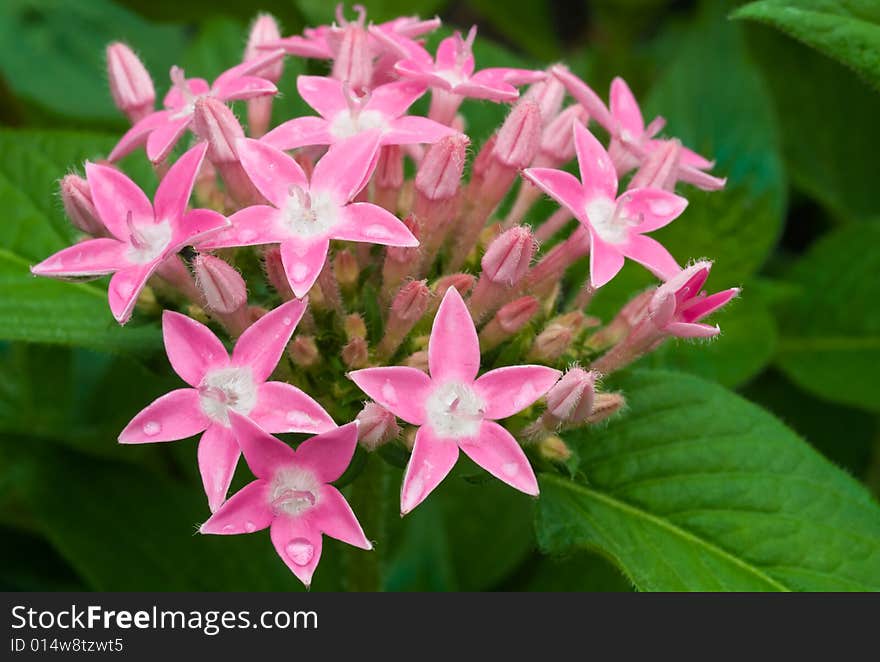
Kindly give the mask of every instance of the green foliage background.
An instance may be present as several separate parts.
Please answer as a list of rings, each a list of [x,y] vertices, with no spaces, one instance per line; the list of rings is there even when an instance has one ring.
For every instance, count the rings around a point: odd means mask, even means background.
[[[376,518],[383,587],[389,590],[880,590],[880,380],[880,212],[876,184],[880,107],[880,10],[874,0],[758,0],[752,3],[577,0],[509,5],[488,1],[380,0],[364,2],[373,21],[403,13],[438,14],[453,26],[481,25],[476,58],[485,65],[541,66],[563,59],[601,93],[615,74],[625,76],[650,113],[666,115],[670,134],[717,160],[717,172],[730,178],[725,192],[708,194],[689,189],[690,206],[683,218],[657,234],[681,261],[704,256],[717,260],[709,284],[716,289],[741,284],[745,293],[718,318],[725,333],[712,344],[673,342],[608,384],[625,390],[630,407],[607,425],[566,436],[576,454],[564,475],[548,469],[541,477],[542,497],[537,503],[480,475],[464,462],[426,504],[401,521],[395,513],[400,469],[380,481],[387,506]],[[120,330],[107,313],[104,281],[76,284],[31,278],[26,268],[73,239],[56,193],[58,177],[107,151],[127,125],[110,102],[102,51],[109,40],[124,39],[141,54],[161,89],[169,66],[180,62],[189,74],[210,78],[239,59],[255,5],[233,0],[83,0],[5,0],[0,9],[0,420],[0,589],[297,590],[301,587],[278,560],[265,535],[216,538],[191,535],[206,514],[195,468],[195,443],[119,448],[117,432],[145,403],[177,384],[164,362],[158,326],[140,321]],[[330,18],[328,3],[316,0],[262,0],[290,34]],[[328,541],[314,589],[346,589],[360,559],[346,547]],[[648,280],[643,270],[629,266],[599,294],[590,312],[607,317]],[[316,65],[287,61],[277,117],[307,112],[294,90],[295,75]],[[504,108],[474,102],[465,107],[478,144],[504,115]],[[145,187],[154,186],[147,163],[135,155],[124,165]]]

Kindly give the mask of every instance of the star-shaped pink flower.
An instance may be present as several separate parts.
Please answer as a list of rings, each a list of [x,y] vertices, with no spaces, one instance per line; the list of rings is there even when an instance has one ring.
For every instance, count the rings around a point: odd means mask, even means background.
[[[546,77],[546,72],[512,68],[488,68],[474,73],[475,63],[472,48],[476,35],[476,26],[472,26],[466,39],[458,32],[440,42],[434,59],[425,51],[413,52],[414,57],[400,61],[395,66],[395,71],[404,79],[418,82],[424,85],[444,90],[463,97],[492,100],[498,102],[515,100],[520,95],[515,86],[540,81]]]
[[[554,385],[561,373],[549,367],[534,365],[503,367],[489,372],[477,378],[480,362],[479,342],[472,318],[461,296],[455,288],[449,287],[435,317],[428,347],[429,376],[416,368],[400,366],[363,369],[349,373],[349,377],[375,401],[408,423],[419,426],[401,490],[401,513],[406,514],[422,502],[448,474],[457,460],[460,450],[495,477],[529,495],[537,496],[538,486],[534,473],[522,449],[512,435],[494,420],[508,417],[531,405]]]
[[[626,191],[618,197],[618,178],[609,155],[599,141],[581,123],[573,123],[574,138],[580,171],[581,180],[566,172],[547,168],[529,168],[522,173],[525,177],[569,210],[588,230],[591,238],[590,261],[590,274],[592,285],[597,288],[607,283],[621,270],[625,256],[641,263],[663,280],[680,272],[680,267],[661,243],[643,234],[665,226],[680,215],[687,206],[687,200],[670,192],[651,188],[634,189]]]
[[[381,145],[404,145],[436,142],[457,131],[425,117],[405,115],[406,111],[425,91],[425,85],[409,81],[398,81],[378,86],[365,95],[359,96],[344,82],[330,78],[317,76],[298,76],[297,89],[304,100],[319,113],[320,117],[299,117],[283,123],[265,135],[261,140],[268,145],[284,150],[313,145],[332,145],[364,132],[377,131],[381,134]]]
[[[192,124],[196,100],[201,97],[212,96],[222,101],[245,100],[277,93],[277,87],[269,80],[253,75],[282,58],[284,54],[282,50],[275,50],[231,68],[217,77],[211,86],[202,78],[185,79],[183,70],[178,67],[172,67],[170,74],[173,85],[166,95],[163,102],[165,109],[153,112],[135,124],[120,140],[110,154],[109,160],[116,161],[145,144],[148,158],[154,162],[159,162],[166,158],[183,134]]]
[[[185,153],[170,169],[158,187],[153,204],[139,187],[124,174],[110,166],[86,163],[86,175],[94,206],[101,221],[112,236],[87,240],[62,250],[30,269],[36,275],[64,278],[84,278],[113,274],[108,289],[109,304],[114,317],[121,325],[128,321],[138,297],[147,280],[162,262],[186,246],[227,226],[228,222],[221,214],[207,209],[186,210],[196,176],[206,153],[207,144],[200,144]]]
[[[720,327],[699,322],[725,305],[739,294],[741,288],[732,288],[707,296],[702,289],[708,277],[712,265],[711,261],[699,261],[683,270],[658,288],[648,305],[648,311],[652,324],[659,329],[671,335],[684,338],[711,337],[720,333]]]
[[[357,444],[357,424],[353,422],[302,442],[296,450],[268,434],[250,420],[233,412],[230,416],[231,424],[249,468],[257,478],[232,496],[199,528],[202,534],[236,535],[269,528],[272,542],[278,554],[296,576],[308,587],[321,556],[323,534],[365,550],[372,548],[353,512],[341,493],[329,483],[338,479],[349,465]]]
[[[360,134],[343,143],[332,146],[316,165],[309,180],[297,162],[281,151],[259,141],[244,139],[237,143],[240,163],[259,191],[273,206],[258,205],[245,208],[230,217],[231,227],[202,244],[199,248],[212,248],[279,243],[283,265],[292,289],[298,298],[304,296],[310,289],[323,267],[331,239],[336,239],[405,247],[415,246],[419,243],[402,222],[384,208],[368,203],[351,203],[354,196],[364,187],[376,165],[380,135],[374,131]]]
[[[268,431],[318,433],[335,428],[335,423],[320,405],[296,387],[282,382],[268,381],[306,308],[305,301],[292,300],[269,312],[248,328],[238,340],[230,356],[219,339],[205,326],[181,314],[169,311],[163,313],[163,333],[167,355],[173,369],[190,387],[172,391],[156,400],[135,416],[119,436],[120,443],[147,443],[172,441],[187,438],[204,431],[198,446],[199,467],[211,511],[216,510],[224,500],[239,457],[239,446],[230,424],[230,413],[235,412],[248,417]]]

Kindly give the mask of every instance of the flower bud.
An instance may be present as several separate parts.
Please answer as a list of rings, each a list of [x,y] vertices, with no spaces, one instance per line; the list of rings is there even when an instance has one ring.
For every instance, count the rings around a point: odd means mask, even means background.
[[[320,352],[313,337],[306,335],[298,335],[293,338],[288,348],[289,356],[296,365],[302,368],[309,368],[317,365],[320,360]]]
[[[343,323],[346,336],[349,340],[356,338],[366,338],[367,334],[366,326],[363,318],[360,314],[354,313],[353,314],[347,315]]]
[[[374,451],[380,446],[397,438],[401,431],[394,414],[375,402],[367,402],[361,412],[357,415],[356,419],[359,423],[358,428],[358,441],[365,450]]]
[[[344,364],[350,369],[357,369],[367,367],[369,360],[369,351],[367,341],[362,337],[354,337],[341,349],[341,356]]]
[[[349,250],[344,249],[337,252],[333,259],[333,272],[341,289],[346,292],[351,291],[358,284],[360,272],[356,258]]]
[[[583,107],[578,104],[574,104],[562,111],[543,131],[540,146],[540,155],[541,159],[538,165],[545,166],[557,166],[568,162],[575,157],[575,148],[572,127],[574,123],[586,123],[589,118]]]
[[[593,414],[594,408],[595,384],[598,374],[592,371],[586,371],[581,368],[576,367],[567,371],[563,376],[546,394],[547,412],[557,423],[583,423]]]
[[[547,78],[531,85],[521,99],[535,102],[538,106],[541,113],[542,122],[546,127],[559,113],[566,93],[565,88],[559,80],[559,79],[553,76],[548,76]]]
[[[385,328],[385,333],[377,348],[377,357],[388,360],[397,350],[405,337],[426,312],[430,301],[431,293],[424,280],[419,281],[412,281],[403,286],[395,297],[391,305],[391,310]]]
[[[267,53],[262,47],[281,39],[280,29],[276,20],[272,15],[265,13],[260,13],[252,23],[243,59],[247,62],[259,58]],[[252,74],[277,84],[283,72],[283,58]]]
[[[541,439],[537,444],[537,449],[540,456],[545,460],[556,463],[564,463],[571,458],[572,452],[565,442],[557,435],[551,434]]]
[[[107,47],[106,52],[109,84],[112,97],[116,106],[129,117],[132,125],[154,110],[155,93],[151,77],[140,60],[128,46],[120,42],[114,42]]]
[[[89,185],[85,179],[76,175],[70,174],[61,179],[60,186],[62,200],[65,211],[72,225],[82,231],[95,237],[108,235],[106,229],[100,220],[93,202]]]
[[[549,363],[553,362],[562,356],[568,349],[574,337],[573,331],[569,328],[559,324],[551,323],[537,336],[533,344],[529,353],[530,359],[540,362],[545,362]]]
[[[527,296],[515,300],[501,307],[489,323],[481,330],[479,337],[481,349],[485,351],[495,347],[502,342],[519,332],[537,313],[540,307],[540,303],[535,297]]]
[[[268,281],[273,288],[278,292],[282,299],[288,301],[294,298],[294,295],[285,272],[281,256],[281,252],[279,246],[273,246],[265,250],[263,260],[263,266]]]
[[[511,287],[521,280],[529,268],[535,249],[535,243],[529,228],[522,226],[516,226],[504,232],[492,241],[482,258],[481,263],[484,274],[491,282]]]
[[[626,401],[624,397],[621,393],[599,393],[595,395],[593,406],[593,413],[588,417],[587,422],[593,424],[601,422],[607,419],[622,409],[626,405]]]
[[[393,213],[397,212],[399,194],[404,182],[403,153],[400,146],[394,145],[388,145],[381,148],[376,169],[373,176],[374,194],[373,202]]]
[[[681,143],[674,139],[665,142],[660,146],[649,153],[629,184],[628,189],[645,188],[656,188],[674,192],[681,153]]]
[[[499,130],[493,152],[494,158],[510,168],[520,170],[529,166],[537,153],[540,146],[541,132],[541,113],[538,104],[532,101],[524,100],[515,106]]]
[[[415,188],[419,196],[431,201],[448,200],[454,197],[459,190],[464,167],[469,140],[464,134],[453,134],[442,139],[430,147],[422,160],[415,178]]]
[[[474,275],[463,273],[457,273],[444,276],[440,278],[431,286],[434,293],[440,295],[438,299],[442,299],[442,294],[446,292],[449,287],[454,287],[462,297],[466,296],[470,291],[474,285],[475,279]]]
[[[243,129],[230,108],[220,100],[210,96],[204,96],[197,99],[194,111],[194,130],[200,137],[208,142],[208,158],[216,165],[238,162],[236,141],[244,136]]]
[[[247,298],[246,286],[242,277],[236,269],[223,260],[215,256],[207,254],[198,254],[194,261],[194,270],[197,284],[210,311],[219,313],[230,314],[240,309],[246,304]]]
[[[415,352],[405,359],[403,363],[406,366],[413,367],[428,373],[429,368],[428,359],[428,352],[424,349],[419,351]]]
[[[355,7],[359,14],[358,20],[354,22],[340,22],[341,28],[337,28],[332,36],[334,45],[334,60],[331,74],[333,78],[350,84],[351,88],[359,93],[368,90],[373,74],[373,54],[370,48],[370,38],[364,24],[365,13],[359,5]],[[345,20],[341,15],[341,11],[337,11],[338,19]]]

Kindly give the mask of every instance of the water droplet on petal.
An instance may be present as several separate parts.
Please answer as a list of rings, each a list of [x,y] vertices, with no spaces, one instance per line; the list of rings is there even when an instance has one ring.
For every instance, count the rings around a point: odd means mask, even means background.
[[[142,428],[144,433],[149,436],[154,436],[161,431],[161,423],[154,421],[149,421],[144,423]]]
[[[284,317],[282,321],[285,326],[289,326],[291,325],[293,320],[292,319],[291,317]]]
[[[308,267],[300,262],[293,267],[292,272],[293,279],[298,282],[304,281],[308,273]]]
[[[253,240],[256,236],[256,231],[249,229],[244,229],[239,232],[239,238],[243,241],[248,241]]]
[[[376,239],[381,239],[386,238],[390,235],[387,230],[384,226],[378,225],[369,225],[364,230],[364,234],[368,237]]]
[[[235,529],[234,525],[228,524],[223,527],[222,531],[225,533],[233,533]]]
[[[287,544],[285,550],[288,556],[294,564],[301,566],[306,566],[312,559],[314,555],[314,545],[304,538],[295,538]]]
[[[396,390],[391,383],[386,381],[382,387],[381,392],[382,396],[388,404],[396,404],[398,400]]]
[[[307,414],[301,411],[293,410],[286,413],[286,420],[289,425],[302,428],[304,427],[311,429],[314,425],[314,420]]]
[[[515,476],[519,471],[519,464],[512,462],[504,464],[501,468],[503,473],[508,476],[511,477]]]
[[[252,533],[257,530],[256,529],[256,525],[251,521],[249,520],[244,523],[244,528],[247,533]]]

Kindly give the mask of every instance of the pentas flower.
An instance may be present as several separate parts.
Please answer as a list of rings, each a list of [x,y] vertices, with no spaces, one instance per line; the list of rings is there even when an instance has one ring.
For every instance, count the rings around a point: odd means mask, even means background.
[[[403,420],[418,427],[412,454],[405,474],[401,492],[401,513],[406,514],[424,500],[452,469],[461,450],[492,475],[526,494],[537,496],[538,486],[534,473],[522,449],[512,435],[494,420],[508,417],[531,405],[551,388],[561,374],[557,369],[534,365],[511,366],[493,370],[477,378],[480,364],[480,351],[476,329],[461,295],[453,288],[448,288],[435,317],[428,346],[429,375],[415,368],[403,366],[369,368],[349,373],[349,377],[371,398]]]
[[[331,239],[336,239],[396,246],[416,246],[418,242],[401,221],[381,207],[368,203],[351,203],[354,196],[364,187],[375,166],[379,143],[378,132],[363,133],[332,148],[318,161],[309,179],[296,161],[279,150],[257,141],[245,139],[238,142],[238,154],[244,169],[258,190],[272,204],[247,207],[230,217],[231,227],[200,245],[202,249],[280,243],[281,257],[291,287],[296,297],[302,297],[309,291],[324,266]]]
[[[283,51],[276,50],[238,65],[224,72],[210,85],[202,78],[186,78],[182,69],[176,66],[171,68],[170,76],[173,85],[166,95],[163,102],[165,109],[151,113],[136,123],[120,140],[111,152],[109,160],[114,161],[118,160],[145,144],[148,158],[154,162],[161,162],[168,156],[183,134],[192,124],[196,101],[201,97],[210,96],[225,101],[251,99],[277,93],[277,88],[270,80],[253,75],[262,71],[283,57]]]
[[[546,168],[529,168],[522,173],[525,177],[569,210],[590,233],[590,276],[593,287],[600,287],[609,281],[621,270],[626,256],[640,263],[661,278],[668,278],[680,271],[680,267],[669,253],[659,242],[643,234],[663,227],[679,216],[687,206],[687,200],[668,191],[649,188],[628,190],[618,197],[618,178],[610,157],[599,141],[581,124],[575,123],[573,129],[581,180],[564,171]]]
[[[264,429],[273,432],[320,433],[336,427],[332,419],[318,403],[297,388],[285,382],[268,381],[306,308],[306,302],[294,300],[283,304],[262,317],[244,332],[229,356],[223,344],[207,327],[181,314],[169,311],[163,313],[163,335],[167,355],[173,369],[191,387],[174,390],[160,397],[135,416],[119,435],[119,442],[127,444],[165,442],[184,439],[204,431],[198,446],[198,464],[211,511],[216,510],[224,500],[238,461],[239,445],[230,422],[231,413],[247,416]]]
[[[309,145],[332,145],[359,134],[375,131],[380,132],[382,145],[404,145],[436,142],[446,136],[456,133],[453,129],[425,117],[406,115],[407,110],[425,91],[425,85],[408,81],[398,81],[376,87],[360,96],[347,82],[319,76],[298,76],[297,89],[302,97],[321,117],[297,117],[281,124],[263,137],[263,142],[279,149],[288,150]]]
[[[114,167],[87,162],[85,167],[88,186],[97,215],[111,236],[87,240],[62,250],[31,268],[33,274],[61,278],[85,278],[113,274],[108,289],[108,300],[113,317],[122,325],[128,321],[140,293],[149,278],[167,258],[175,256],[182,248],[226,227],[229,223],[221,214],[207,209],[186,210],[196,177],[205,155],[206,145],[200,144],[187,152],[174,164],[158,187],[153,204],[135,183]]]
[[[226,501],[198,530],[204,534],[232,535],[250,533],[269,528],[272,542],[280,557],[300,581],[308,588],[322,554],[322,534],[365,550],[371,550],[372,546],[343,495],[329,483],[338,479],[349,465],[357,444],[357,424],[353,422],[302,442],[296,450],[268,434],[249,419],[233,412],[230,416],[231,424],[247,463],[256,478]]]

